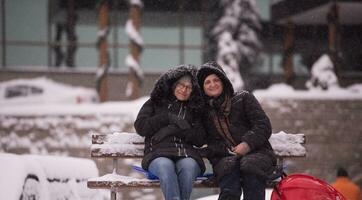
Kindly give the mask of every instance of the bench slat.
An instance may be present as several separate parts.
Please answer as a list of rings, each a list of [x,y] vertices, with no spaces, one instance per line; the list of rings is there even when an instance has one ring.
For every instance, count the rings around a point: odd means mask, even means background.
[[[143,149],[144,151],[144,145],[136,144],[105,144],[101,145],[97,144],[91,146],[91,156],[94,157],[107,157],[120,158],[124,157],[133,158],[131,157],[137,158],[142,157],[144,154]]]
[[[88,181],[87,183],[87,187],[93,189],[110,189],[114,191],[121,191],[121,189],[128,188],[159,188],[160,186],[160,182],[158,181],[145,180],[143,181],[135,181],[127,183],[120,181]],[[196,182],[195,180],[193,187],[196,188],[218,188],[217,184],[215,182],[211,182],[207,180],[197,180]],[[272,187],[274,186],[276,182],[268,182],[267,187],[271,188]]]
[[[137,153],[132,153],[132,154],[121,152],[103,152],[103,149],[101,148],[93,148],[91,151],[91,157],[98,158],[103,158],[101,157],[110,158],[142,158],[143,156],[143,152]],[[275,151],[275,154],[279,157],[286,157],[284,158],[291,157],[305,157],[306,155],[306,153],[296,154],[286,154]]]
[[[121,181],[88,181],[87,184],[88,188],[97,189],[106,189],[125,188],[135,188],[133,187],[142,188],[159,188],[160,186],[160,182],[158,181],[137,181],[133,182],[125,183]],[[206,188],[204,187],[211,188],[217,188],[216,184],[211,185],[205,181],[204,181],[199,180],[194,182],[194,187],[199,188]]]
[[[129,144],[144,144],[144,138],[135,133],[130,133],[124,132],[120,133],[116,132],[118,133],[108,134],[93,134],[92,137],[92,144],[103,144],[107,143],[122,144],[120,143]]]

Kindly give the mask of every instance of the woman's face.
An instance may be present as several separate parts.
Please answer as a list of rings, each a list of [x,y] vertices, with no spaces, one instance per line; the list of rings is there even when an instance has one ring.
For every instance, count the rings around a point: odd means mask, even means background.
[[[180,101],[186,101],[190,98],[192,91],[192,83],[189,81],[185,80],[181,80],[177,82],[174,92],[174,96]]]
[[[223,84],[219,77],[215,74],[209,74],[204,81],[203,88],[204,91],[207,96],[212,97],[217,97],[222,93],[223,89]]]

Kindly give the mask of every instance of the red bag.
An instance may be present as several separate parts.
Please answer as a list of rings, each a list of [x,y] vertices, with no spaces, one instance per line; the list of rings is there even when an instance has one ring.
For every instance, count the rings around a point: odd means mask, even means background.
[[[346,200],[346,198],[330,185],[327,183],[315,177],[307,175],[301,174],[293,174],[281,178],[283,179],[274,187],[271,197],[271,200]]]

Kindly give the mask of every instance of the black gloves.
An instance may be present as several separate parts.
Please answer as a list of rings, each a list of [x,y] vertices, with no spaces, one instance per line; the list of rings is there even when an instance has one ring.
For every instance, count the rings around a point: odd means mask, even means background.
[[[181,118],[174,114],[169,113],[167,116],[168,116],[169,125],[162,128],[154,134],[152,138],[153,142],[158,143],[168,136],[176,136],[180,138],[184,138],[187,131],[186,130],[191,128],[191,126],[187,121],[187,120]]]
[[[188,124],[187,120],[181,118],[174,114],[169,113],[168,115],[169,117],[169,122],[170,124],[174,124],[178,126],[179,128],[183,130],[190,129],[191,127],[189,123]]]
[[[177,135],[180,130],[176,125],[172,124],[171,124],[167,126],[162,128],[157,132],[153,135],[152,140],[153,142],[158,143],[164,139],[164,138],[168,136]]]

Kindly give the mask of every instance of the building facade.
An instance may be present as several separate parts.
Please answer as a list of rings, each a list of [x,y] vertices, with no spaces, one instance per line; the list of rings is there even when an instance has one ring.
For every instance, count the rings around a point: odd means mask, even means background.
[[[340,82],[343,87],[361,81],[362,73],[362,24],[360,14],[362,7],[360,1],[312,1],[308,0],[294,1],[257,0],[255,2],[260,14],[261,29],[260,38],[262,45],[262,62],[247,71],[246,80],[249,84],[248,89],[265,88],[275,82],[288,82],[296,88],[305,88],[304,83],[309,77],[309,70],[314,61],[320,56],[329,51],[328,28],[326,13],[333,2],[340,4],[341,21],[339,28],[340,37],[338,54],[341,58],[339,69]],[[15,0],[9,1],[1,0],[1,46],[0,50],[1,68],[0,81],[8,80],[14,76],[6,76],[9,72],[13,73],[20,71],[17,76],[22,77],[33,76],[34,72],[55,77],[59,74],[65,76],[69,73],[78,74],[87,74],[91,76],[96,73],[98,65],[98,54],[97,43],[99,31],[97,26],[99,1],[73,0],[62,1],[58,0],[36,0],[27,1]],[[140,57],[140,64],[147,78],[156,76],[173,66],[184,63],[199,65],[212,58],[208,54],[210,46],[205,37],[208,22],[214,13],[207,8],[212,2],[207,0],[193,1],[151,1],[145,1],[142,10],[140,32],[144,42],[144,47]],[[109,0],[109,10],[108,17],[110,22],[107,37],[110,65],[108,72],[113,77],[126,77],[128,70],[125,63],[126,56],[129,52],[129,39],[125,32],[125,25],[128,19],[129,7],[127,1]],[[288,20],[293,23],[293,52],[288,59],[293,63],[291,80],[285,78],[286,69],[284,65],[286,52],[285,43],[288,27]],[[123,94],[109,94],[109,100],[125,99]],[[112,82],[108,85],[117,87],[117,91],[123,91],[126,87]],[[145,85],[141,95],[147,95],[151,87]],[[352,7],[354,12],[346,21],[344,17]],[[84,82],[81,75],[78,82]],[[66,24],[73,23],[73,28]],[[71,84],[82,85],[73,82]]]

